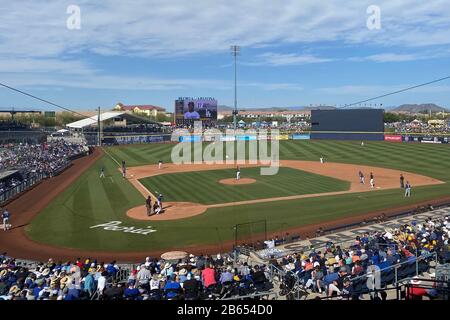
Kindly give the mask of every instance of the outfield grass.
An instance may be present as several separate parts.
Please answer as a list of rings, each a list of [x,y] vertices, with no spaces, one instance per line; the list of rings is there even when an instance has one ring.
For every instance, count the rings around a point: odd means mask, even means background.
[[[290,168],[279,168],[278,174],[261,176],[259,167],[241,168],[241,177],[246,178],[252,178],[257,181],[251,184],[235,185],[226,185],[219,183],[219,180],[235,177],[235,169],[215,170],[166,174],[140,179],[140,181],[147,189],[155,194],[163,193],[165,201],[185,201],[206,204],[213,204],[257,199],[277,197],[339,191],[344,191],[350,188],[349,182]]]
[[[450,195],[450,189],[450,147],[445,145],[368,142],[362,148],[359,142],[311,141],[281,141],[280,146],[280,159],[317,160],[323,154],[328,161],[371,165],[408,171],[426,175],[447,182],[440,185],[413,188],[412,198],[404,198],[402,190],[398,189],[301,199],[270,203],[264,203],[208,209],[205,214],[191,218],[174,221],[159,221],[145,222],[129,219],[125,214],[126,210],[135,206],[144,204],[144,199],[140,193],[126,181],[122,180],[116,164],[106,155],[100,160],[54,201],[26,227],[27,234],[36,241],[67,247],[89,250],[118,251],[140,251],[179,247],[191,245],[220,243],[234,238],[233,225],[267,218],[268,231],[276,231],[284,228],[298,226],[409,204]],[[120,161],[125,160],[128,165],[139,165],[170,160],[171,144],[154,144],[141,146],[113,147],[106,150]],[[152,226],[158,231],[147,236],[88,228],[91,226],[113,220],[122,221],[124,225],[139,227]],[[100,180],[98,176],[101,165],[105,165],[107,178]],[[182,186],[186,182],[176,181]]]

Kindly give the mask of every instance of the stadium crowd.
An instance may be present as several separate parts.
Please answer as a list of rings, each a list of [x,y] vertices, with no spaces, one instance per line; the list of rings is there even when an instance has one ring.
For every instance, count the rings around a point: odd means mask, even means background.
[[[420,224],[413,222],[394,229],[387,229],[383,232],[366,233],[361,236],[357,236],[352,244],[346,247],[328,242],[324,251],[317,251],[313,248],[307,253],[303,251],[286,256],[281,259],[272,259],[271,264],[287,272],[295,273],[304,287],[308,290],[330,296],[334,294],[346,296],[352,296],[354,292],[359,291],[355,287],[355,279],[365,274],[369,266],[376,266],[381,270],[390,271],[396,265],[409,262],[415,265],[416,257],[436,253],[440,262],[450,262],[450,245],[449,241],[450,233],[450,225],[449,216],[438,219],[427,219],[424,223]]]
[[[26,143],[12,144],[7,144],[0,147],[0,173],[10,170],[17,170],[21,175],[15,175],[9,178],[0,180],[0,194],[8,189],[13,188],[34,175],[39,174],[50,177],[58,173],[68,165],[71,158],[86,152],[89,150],[86,146],[79,144],[72,144],[60,139],[45,143],[39,144],[30,144]]]
[[[192,255],[176,262],[171,262],[147,257],[143,263],[137,266],[125,280],[119,281],[120,268],[115,262],[105,263],[89,259],[84,260],[78,259],[74,262],[56,263],[51,259],[46,263],[41,263],[31,268],[19,264],[4,253],[0,258],[2,262],[0,266],[0,299],[9,300],[86,300],[94,298],[102,300],[140,300],[183,299],[189,300],[204,299],[212,299],[234,294],[245,294],[270,289],[271,285],[266,276],[266,267],[256,265],[251,267],[244,263],[233,266],[233,260],[230,255],[204,256],[196,256]]]
[[[79,258],[74,262],[54,262],[51,258],[45,263],[36,264],[32,267],[22,264],[4,254],[0,255],[0,299],[11,300],[83,300],[94,299],[109,300],[212,299],[241,296],[273,289],[271,269],[283,270],[286,275],[281,286],[285,295],[290,289],[288,275],[296,275],[305,291],[317,292],[327,296],[338,295],[357,298],[359,294],[354,286],[356,277],[364,275],[369,265],[375,265],[383,270],[403,262],[415,262],[416,256],[436,252],[441,262],[450,261],[449,250],[450,223],[449,216],[439,219],[428,219],[423,224],[412,223],[396,229],[357,236],[352,245],[345,247],[328,242],[323,252],[311,248],[310,252],[300,252],[286,256],[280,259],[272,259],[266,264],[249,265],[245,262],[235,261],[230,254],[211,256],[202,255],[198,256],[190,255],[176,261],[170,261],[148,257],[131,272],[125,279],[120,277],[121,269],[115,261],[105,263],[90,259],[83,260]],[[423,293],[432,297],[437,293],[431,289]],[[422,271],[429,270],[427,266]]]
[[[34,145],[32,144],[8,144],[0,148],[0,171],[12,169],[24,169],[29,172],[43,173],[50,175],[66,165],[70,158],[81,153],[86,152],[86,148],[82,145],[68,143],[61,139],[62,140],[56,140],[46,143]]]
[[[402,121],[404,122],[386,123],[385,126],[386,129],[393,129],[395,133],[401,133],[405,134],[410,133],[436,134],[446,134],[450,133],[450,127],[448,123],[441,125],[434,125],[419,121],[407,122],[409,121]]]

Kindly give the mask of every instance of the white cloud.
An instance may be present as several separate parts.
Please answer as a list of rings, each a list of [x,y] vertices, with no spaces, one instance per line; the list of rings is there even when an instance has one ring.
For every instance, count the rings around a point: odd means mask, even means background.
[[[95,71],[95,69],[84,62],[83,61],[73,60],[45,59],[33,58],[0,58],[0,72],[7,73],[55,73],[73,75],[73,74],[80,75],[92,75]]]
[[[81,30],[70,30],[66,29],[66,2],[52,1],[3,2],[1,8],[3,13],[0,25],[0,54],[18,57],[53,57],[63,55],[71,55],[82,52],[93,52],[101,55],[158,56],[163,57],[176,55],[203,54],[228,50],[230,45],[236,43],[244,47],[255,47],[274,46],[284,43],[310,43],[328,41],[339,41],[347,43],[375,44],[385,46],[397,45],[410,46],[449,45],[448,32],[450,25],[450,8],[446,0],[425,1],[381,0],[376,4],[381,7],[382,29],[375,31],[366,29],[367,8],[373,1],[369,0],[353,1],[339,0],[323,3],[312,0],[299,1],[293,0],[267,2],[262,5],[260,1],[217,0],[213,2],[205,0],[190,1],[138,0],[132,4],[117,0],[98,2],[80,0],[76,2],[81,8]],[[301,62],[302,56],[290,58]]]
[[[364,61],[383,62],[397,62],[412,61],[417,60],[422,58],[417,55],[411,54],[406,54],[386,53],[382,53],[384,54],[369,55],[371,56],[361,57],[354,57],[349,59],[349,60],[354,61]]]
[[[371,55],[363,57],[352,57],[347,60],[351,61],[371,61],[380,63],[389,62],[402,62],[431,59],[445,57],[450,53],[446,50],[439,50],[432,52],[410,53],[383,53]]]
[[[321,63],[326,62],[333,61],[333,59],[323,58],[317,57],[313,55],[307,54],[300,55],[295,53],[283,54],[279,53],[267,52],[268,53],[261,54],[257,56],[255,61],[249,62],[243,62],[244,65],[257,66],[263,65],[268,66],[284,66],[299,65],[315,63]]]

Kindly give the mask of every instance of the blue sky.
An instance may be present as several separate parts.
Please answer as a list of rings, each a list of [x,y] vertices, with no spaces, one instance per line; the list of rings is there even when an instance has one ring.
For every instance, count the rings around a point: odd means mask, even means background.
[[[136,1],[131,5],[124,1],[72,1],[0,1],[0,80],[5,83],[73,109],[110,108],[118,102],[126,104],[156,104],[173,111],[173,100],[180,96],[211,96],[217,98],[220,104],[233,105],[233,69],[229,46],[235,44],[242,46],[238,67],[238,98],[240,107],[299,106],[326,104],[338,106],[450,75],[450,8],[447,0],[331,1],[288,0],[284,1],[197,1],[164,0]],[[450,108],[450,80],[372,102],[386,106],[408,103],[434,103]],[[0,88],[1,108],[28,108],[54,110],[54,108]],[[77,5],[81,10],[81,29],[69,30],[65,24],[70,15],[66,12],[68,5]],[[381,29],[371,31],[366,24],[368,17],[367,8],[375,3],[380,9]]]

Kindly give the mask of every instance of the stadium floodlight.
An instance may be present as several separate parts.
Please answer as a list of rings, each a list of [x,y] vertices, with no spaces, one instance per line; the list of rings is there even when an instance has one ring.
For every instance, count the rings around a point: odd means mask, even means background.
[[[237,107],[237,57],[240,53],[240,47],[236,45],[234,45],[230,47],[232,55],[233,55],[234,59],[234,103],[233,120],[234,130],[238,129],[237,128],[237,116],[238,112]]]

